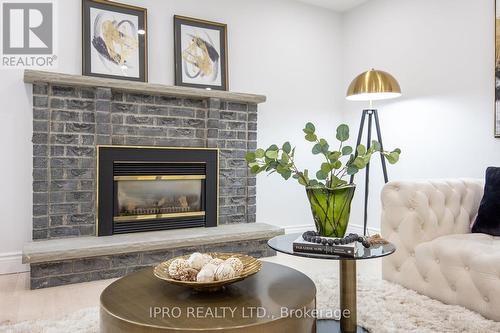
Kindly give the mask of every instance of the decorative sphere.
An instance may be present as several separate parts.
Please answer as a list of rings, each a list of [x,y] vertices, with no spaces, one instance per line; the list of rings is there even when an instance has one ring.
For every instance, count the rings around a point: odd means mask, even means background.
[[[203,254],[198,252],[194,252],[189,258],[187,261],[191,267],[197,270],[201,270],[203,266],[207,264],[212,258],[211,256],[207,254]]]
[[[214,281],[215,277],[215,271],[217,267],[216,265],[209,263],[203,267],[197,275],[196,277],[196,281],[199,282],[210,282]]]
[[[240,259],[235,257],[230,257],[223,263],[226,263],[230,265],[233,269],[235,273],[236,276],[238,276],[243,272],[244,266],[244,265]]]
[[[187,260],[183,259],[174,259],[170,264],[168,268],[168,272],[170,276],[174,279],[178,279],[179,280],[183,271],[190,267],[190,265]]]
[[[192,268],[189,267],[184,269],[179,272],[179,280],[184,281],[196,281],[197,277],[198,271]]]
[[[222,263],[224,264],[219,265],[215,271],[215,280],[218,281],[230,279],[235,277],[235,272],[233,268],[230,264],[226,263]]]

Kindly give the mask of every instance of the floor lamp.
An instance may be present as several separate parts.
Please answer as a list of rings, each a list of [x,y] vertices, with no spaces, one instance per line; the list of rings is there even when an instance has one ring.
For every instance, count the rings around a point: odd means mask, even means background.
[[[375,126],[378,142],[383,150],[383,145],[378,115],[377,111],[373,106],[373,101],[395,98],[401,96],[401,89],[396,79],[389,73],[382,71],[372,69],[357,76],[351,83],[347,91],[346,99],[352,101],[369,101],[369,108],[363,110],[357,139],[356,148],[361,142],[366,121],[368,122],[367,127],[367,148],[371,146],[372,126],[374,120]],[[369,163],[366,167],[365,176],[364,216],[363,233],[365,236],[367,233],[367,215],[369,187]],[[385,183],[388,183],[387,169],[384,155],[380,154],[383,173]],[[351,175],[350,182],[352,183],[355,175]]]

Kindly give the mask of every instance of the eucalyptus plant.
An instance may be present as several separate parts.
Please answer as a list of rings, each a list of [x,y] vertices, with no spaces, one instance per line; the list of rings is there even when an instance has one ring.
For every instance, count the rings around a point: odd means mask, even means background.
[[[312,155],[322,155],[324,159],[319,168],[315,173],[315,178],[312,177],[308,169],[300,170],[294,161],[295,155],[295,149],[288,141],[280,146],[273,144],[266,149],[259,148],[246,154],[246,161],[252,173],[257,174],[263,172],[280,174],[286,180],[292,178],[305,187],[318,187],[334,189],[348,185],[346,178],[356,173],[367,166],[373,154],[379,151],[391,165],[398,162],[401,150],[397,148],[391,151],[384,151],[378,141],[373,140],[368,148],[364,144],[357,145],[355,152],[353,147],[346,144],[349,137],[349,127],[345,124],[339,125],[336,130],[336,138],[339,142],[337,149],[332,150],[330,144],[323,138],[319,138],[314,125],[308,121],[303,130],[305,134],[305,139],[313,144]]]

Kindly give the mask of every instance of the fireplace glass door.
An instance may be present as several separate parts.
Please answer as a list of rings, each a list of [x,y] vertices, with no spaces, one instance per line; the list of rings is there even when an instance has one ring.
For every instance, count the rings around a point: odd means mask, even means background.
[[[205,175],[162,175],[142,176],[114,176],[116,194],[115,197],[115,215],[113,218],[114,222],[123,222],[164,218],[196,216],[204,216],[205,214],[202,195],[204,192]]]

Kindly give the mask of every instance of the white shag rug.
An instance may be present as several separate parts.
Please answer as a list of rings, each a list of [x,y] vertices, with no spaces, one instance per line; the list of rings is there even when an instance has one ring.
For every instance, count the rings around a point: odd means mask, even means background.
[[[489,321],[476,313],[459,306],[447,305],[390,282],[358,276],[358,312],[357,310],[358,324],[366,328],[372,333],[494,333],[500,332],[500,322]],[[98,318],[99,314],[98,307],[78,311],[57,320],[34,320],[0,326],[0,333],[97,333],[99,329]],[[333,310],[338,309],[338,279],[327,276],[320,275],[314,278],[318,290],[317,295],[317,310]]]

